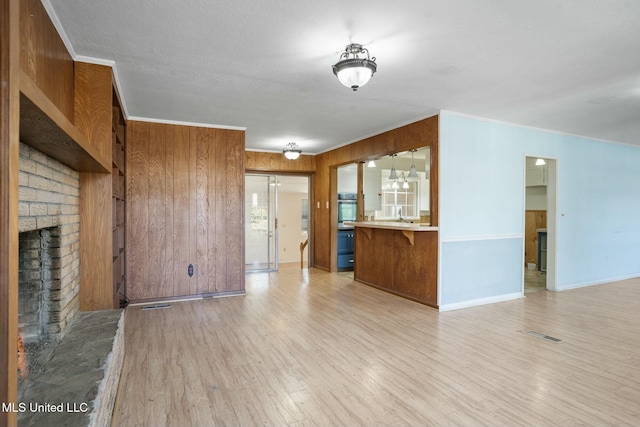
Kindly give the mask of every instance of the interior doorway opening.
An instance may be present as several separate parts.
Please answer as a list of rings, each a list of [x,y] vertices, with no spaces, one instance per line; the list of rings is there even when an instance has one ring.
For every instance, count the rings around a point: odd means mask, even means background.
[[[524,239],[524,261],[523,294],[544,290],[555,290],[556,206],[557,159],[528,156],[525,159]]]
[[[309,242],[310,227],[309,188],[309,176],[257,174],[246,174],[245,179],[245,272],[276,271],[281,268],[308,268],[310,251]]]

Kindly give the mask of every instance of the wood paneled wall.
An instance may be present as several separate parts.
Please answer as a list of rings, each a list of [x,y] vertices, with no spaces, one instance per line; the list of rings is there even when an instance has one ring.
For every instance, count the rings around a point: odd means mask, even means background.
[[[432,225],[438,226],[438,115],[344,146],[316,156],[315,161],[315,177],[313,185],[314,231],[314,266],[325,270],[332,271],[336,270],[336,238],[332,230],[332,218],[336,216],[335,211],[337,195],[334,181],[337,167],[346,164],[362,162],[414,148],[429,146],[431,150],[431,173],[430,177],[431,193],[430,208]]]
[[[0,403],[17,403],[17,338],[18,328],[17,324],[18,290],[18,196],[19,142],[19,43],[20,36],[19,27],[19,0],[0,0],[0,79],[3,83],[0,87]],[[16,426],[17,418],[16,413],[0,411],[0,426]]]
[[[113,84],[112,71],[111,67],[81,62],[76,62],[74,68],[75,93],[74,100],[74,124],[87,138],[90,145],[94,147],[99,156],[109,160],[110,167],[112,154],[112,106]]]
[[[247,171],[260,172],[289,172],[312,173],[315,171],[315,156],[307,155],[301,155],[298,159],[294,160],[286,159],[282,153],[250,151],[245,151],[245,168]]]
[[[213,293],[244,292],[244,131],[191,127],[133,121],[127,125],[127,204],[128,296],[132,301],[148,300]],[[194,276],[188,277],[188,264],[194,265]]]
[[[21,0],[20,5],[20,68],[42,91],[72,123],[74,119],[74,63],[63,42],[49,17],[40,0]]]
[[[113,308],[112,282],[113,278],[112,258],[112,207],[111,203],[112,181],[110,174],[90,173],[80,173],[80,266],[80,310],[85,311],[101,310]],[[75,125],[87,138],[89,142],[110,164],[112,155],[111,147],[112,81],[112,71],[110,67],[78,62],[75,67]]]

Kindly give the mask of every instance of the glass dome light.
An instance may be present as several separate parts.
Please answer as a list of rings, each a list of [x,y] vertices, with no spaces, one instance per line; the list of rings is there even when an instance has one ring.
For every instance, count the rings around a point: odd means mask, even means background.
[[[290,160],[294,160],[298,158],[301,154],[301,151],[295,142],[291,142],[287,144],[283,150],[283,153],[286,158]]]
[[[350,88],[354,91],[366,84],[377,70],[376,57],[370,58],[368,50],[361,45],[353,43],[346,46],[345,50],[341,55],[338,62],[332,67],[334,73],[343,85]]]

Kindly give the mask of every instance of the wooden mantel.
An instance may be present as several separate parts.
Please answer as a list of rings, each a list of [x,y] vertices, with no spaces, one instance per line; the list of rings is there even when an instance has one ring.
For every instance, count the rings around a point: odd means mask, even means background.
[[[20,76],[20,140],[30,146],[57,160],[75,170],[81,172],[111,173],[111,164],[109,159],[103,158],[84,136],[46,96],[23,71]]]

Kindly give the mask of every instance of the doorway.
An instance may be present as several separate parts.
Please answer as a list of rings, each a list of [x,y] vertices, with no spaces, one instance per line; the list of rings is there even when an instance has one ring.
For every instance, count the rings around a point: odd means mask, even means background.
[[[555,255],[556,195],[557,159],[528,156],[525,159],[524,242],[524,261],[523,294],[544,290],[555,290]]]
[[[276,271],[280,268],[290,267],[307,268],[309,261],[309,252],[308,239],[310,223],[309,196],[309,176],[257,174],[245,174],[245,272]]]

